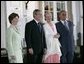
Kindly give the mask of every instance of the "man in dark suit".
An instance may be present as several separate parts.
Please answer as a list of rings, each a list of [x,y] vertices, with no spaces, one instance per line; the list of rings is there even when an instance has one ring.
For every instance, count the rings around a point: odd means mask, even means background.
[[[42,59],[42,54],[43,56],[44,51],[46,48],[45,37],[43,28],[43,24],[40,22],[41,20],[42,15],[41,17],[41,11],[39,9],[35,9],[33,13],[33,15],[34,19],[28,23],[26,24],[25,31],[25,38],[27,46],[28,56],[28,61],[30,61],[30,63],[41,63]]]
[[[56,27],[58,32],[60,35],[59,41],[60,41],[62,47],[61,48],[62,53],[61,62],[64,63],[72,63],[74,54],[74,46],[75,48],[74,43],[73,30],[73,23],[70,21],[66,20],[66,11],[62,10],[63,11],[60,11],[59,15],[60,21],[56,23]]]

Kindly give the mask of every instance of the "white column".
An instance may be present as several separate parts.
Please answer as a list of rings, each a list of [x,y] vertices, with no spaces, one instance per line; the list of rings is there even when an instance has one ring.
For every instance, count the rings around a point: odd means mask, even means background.
[[[76,5],[76,1],[72,1],[72,11],[73,19],[74,29],[74,33],[75,45],[77,45],[77,41],[76,43],[77,37],[77,29],[76,31],[77,23],[77,14]]]
[[[57,1],[53,1],[53,14],[55,24],[57,21],[57,4],[56,6]]]
[[[45,6],[44,8],[45,4],[44,6],[44,1],[42,1],[42,11],[43,19],[43,23],[45,23],[45,19],[44,16],[45,8],[44,10]]]
[[[12,14],[10,7],[9,9],[10,5],[10,1],[6,1],[6,5],[7,15],[6,21],[7,19],[7,29],[10,25],[9,20],[8,21],[8,16],[9,16],[11,12]],[[11,6],[12,6],[12,5],[11,4]],[[12,9],[13,11],[13,8]]]
[[[65,9],[67,12],[67,1],[65,1]]]
[[[65,1],[65,11],[67,11],[67,15],[66,18],[68,21],[68,14],[67,5],[67,1]]]
[[[6,27],[7,22],[6,17],[7,16],[6,11],[6,1],[1,1],[1,48],[6,48],[6,31],[7,25]]]
[[[80,20],[81,32],[81,44],[83,47],[83,3],[82,2],[84,1],[80,1],[80,13],[81,15],[80,16],[81,20]]]

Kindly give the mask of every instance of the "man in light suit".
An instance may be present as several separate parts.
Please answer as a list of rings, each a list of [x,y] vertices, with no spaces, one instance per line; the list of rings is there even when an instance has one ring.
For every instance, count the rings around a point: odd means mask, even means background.
[[[43,29],[43,25],[44,24],[40,23],[41,19],[41,11],[39,9],[35,9],[33,13],[33,15],[34,19],[28,23],[26,24],[25,31],[25,38],[27,46],[28,56],[28,61],[30,61],[30,63],[41,63],[42,59],[42,54],[43,56],[44,51],[46,48],[45,37]]]
[[[66,11],[62,10],[61,12],[60,10],[59,17],[60,19],[58,23],[56,23],[56,26],[57,30],[60,35],[59,41],[60,41],[62,47],[61,48],[62,53],[61,62],[64,63],[72,63],[74,54],[74,43],[73,30],[73,23],[70,21],[66,20]]]

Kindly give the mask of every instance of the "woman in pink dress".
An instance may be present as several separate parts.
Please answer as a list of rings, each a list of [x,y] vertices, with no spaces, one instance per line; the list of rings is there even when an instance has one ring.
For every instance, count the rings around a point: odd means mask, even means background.
[[[61,46],[59,40],[58,39],[60,36],[57,32],[55,24],[51,21],[52,17],[51,13],[47,12],[45,13],[45,17],[46,23],[44,24],[44,28],[46,40],[47,49],[45,55],[43,57],[43,61],[42,59],[43,63],[60,63],[61,52],[60,47]]]

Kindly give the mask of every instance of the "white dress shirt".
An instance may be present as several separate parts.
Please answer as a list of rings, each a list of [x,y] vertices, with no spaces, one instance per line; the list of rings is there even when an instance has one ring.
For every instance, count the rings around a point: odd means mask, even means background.
[[[61,21],[64,26],[64,22],[66,22],[66,25],[69,30],[69,28],[67,20],[63,21],[62,19]]]
[[[34,19],[37,24],[40,22],[38,21],[35,19]]]

